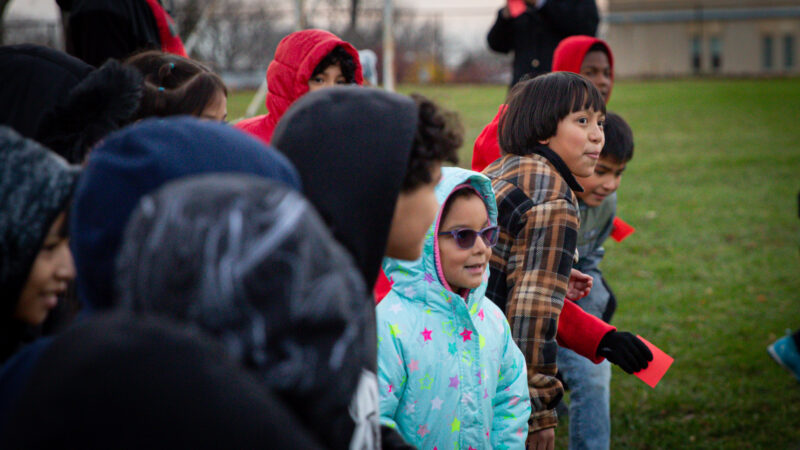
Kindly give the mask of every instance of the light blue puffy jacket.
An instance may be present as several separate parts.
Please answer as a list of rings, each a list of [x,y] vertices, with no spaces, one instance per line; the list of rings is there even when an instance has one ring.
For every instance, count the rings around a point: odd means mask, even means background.
[[[378,337],[378,370],[381,418],[383,424],[397,428],[407,442],[421,449],[523,449],[528,431],[528,421],[531,411],[524,357],[512,339],[508,322],[500,309],[484,295],[489,275],[488,266],[481,286],[470,291],[466,299],[444,287],[442,272],[437,268],[434,251],[442,207],[427,235],[422,257],[414,262],[384,259],[384,270],[394,283],[391,291],[377,307]],[[437,199],[442,206],[455,187],[468,182],[484,197],[491,223],[497,224],[497,208],[489,179],[478,173],[458,168],[444,168],[442,180],[436,188]]]

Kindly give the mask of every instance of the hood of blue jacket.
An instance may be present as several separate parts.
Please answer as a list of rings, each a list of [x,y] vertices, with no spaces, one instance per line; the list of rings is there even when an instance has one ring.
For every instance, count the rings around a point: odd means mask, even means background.
[[[421,258],[414,261],[407,261],[390,258],[384,259],[383,266],[385,273],[393,282],[393,291],[399,295],[412,301],[423,301],[431,306],[436,306],[448,308],[447,304],[460,295],[448,289],[442,273],[437,268],[438,229],[441,219],[442,209],[452,192],[461,185],[467,183],[481,195],[487,208],[490,224],[497,224],[497,210],[495,198],[489,178],[477,172],[455,167],[444,167],[442,171],[442,179],[436,188],[436,195],[439,206],[439,213],[427,232]],[[467,296],[468,307],[472,307],[476,299],[483,298],[487,287],[489,272],[488,265],[482,283],[476,288],[470,290]],[[425,294],[418,292],[420,287],[424,287]]]
[[[124,230],[130,215],[142,197],[170,181],[187,176],[206,173],[243,173],[274,179],[299,190],[301,185],[296,171],[284,156],[244,133],[224,124],[187,117],[146,119],[111,135],[89,154],[88,162],[76,190],[70,219],[71,247],[78,274],[77,283],[79,298],[91,309],[106,309],[111,306],[114,294],[114,277],[115,263]]]

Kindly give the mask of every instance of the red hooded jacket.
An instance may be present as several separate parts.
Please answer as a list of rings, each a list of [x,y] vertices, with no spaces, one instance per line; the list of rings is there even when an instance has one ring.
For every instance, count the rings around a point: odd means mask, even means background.
[[[554,52],[553,59],[553,71],[564,71],[576,73],[580,73],[580,68],[587,51],[595,44],[601,44],[607,53],[611,70],[611,78],[613,82],[614,66],[613,55],[609,46],[602,40],[589,36],[571,36],[561,41]],[[501,105],[496,116],[483,130],[475,141],[472,162],[472,170],[481,171],[495,160],[500,157],[500,149],[498,141],[498,127],[500,118],[507,105]]]
[[[235,126],[259,138],[266,143],[270,142],[275,126],[286,111],[296,100],[308,92],[309,88],[308,83],[315,68],[335,47],[340,46],[352,56],[356,67],[354,78],[355,84],[363,85],[362,70],[357,50],[350,44],[327,31],[316,29],[310,29],[292,33],[282,39],[277,47],[273,61],[269,64],[266,75],[268,90],[265,103],[269,113],[240,121]]]
[[[602,362],[603,358],[597,356],[597,349],[601,340],[609,332],[617,329],[584,311],[576,303],[566,298],[558,322],[557,340],[560,345],[570,349],[596,363]],[[554,52],[552,71],[564,71],[580,73],[580,67],[587,52],[595,44],[601,44],[605,48],[611,68],[611,77],[613,81],[613,56],[610,48],[604,41],[590,36],[571,36],[561,41]],[[483,130],[476,140],[473,151],[472,170],[481,171],[501,155],[498,139],[498,129],[499,121],[506,108],[505,103],[499,107],[497,115]]]
[[[173,18],[167,12],[158,0],[145,0],[152,11],[158,30],[162,51],[184,57],[188,57],[182,41],[180,37],[176,32]]]

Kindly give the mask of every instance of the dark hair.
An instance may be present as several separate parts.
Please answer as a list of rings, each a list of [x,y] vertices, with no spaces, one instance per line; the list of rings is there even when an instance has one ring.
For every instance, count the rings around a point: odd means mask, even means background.
[[[341,46],[337,46],[320,61],[315,68],[310,78],[312,78],[326,70],[330,66],[338,64],[343,75],[347,83],[350,84],[355,82],[355,74],[356,66],[354,58]]]
[[[440,223],[444,222],[444,220],[450,210],[451,206],[457,199],[462,198],[466,198],[473,195],[479,198],[483,201],[483,199],[476,190],[466,186],[464,186],[452,192],[451,192],[447,199],[445,204],[442,209],[442,212],[440,218]]]
[[[601,158],[610,158],[619,163],[626,163],[632,159],[634,150],[633,134],[630,127],[623,118],[612,112],[607,112],[606,119],[604,125],[605,143],[601,153]]]
[[[153,116],[160,117],[185,114],[198,116],[220,91],[227,97],[228,91],[221,78],[204,65],[190,59],[156,50],[150,50],[133,55],[126,60],[125,64],[136,68],[144,75],[144,92],[139,109],[136,114],[136,120]]]
[[[556,135],[559,122],[571,113],[587,109],[604,113],[606,109],[603,97],[594,85],[587,79],[577,74],[569,72],[555,72],[538,76],[531,80],[519,83],[512,89],[508,106],[499,123],[499,146],[504,152],[519,155],[532,154],[539,141],[546,140]]]
[[[609,49],[605,43],[601,42],[597,42],[592,45],[589,48],[585,53],[584,56],[592,52],[599,51],[603,53],[608,57],[610,58],[611,56],[609,53]]]
[[[432,182],[430,171],[434,164],[447,161],[456,164],[458,160],[457,150],[463,142],[463,128],[457,114],[442,108],[422,95],[414,93],[409,96],[416,102],[418,109],[418,120],[417,129],[413,141],[406,173],[402,186],[402,192],[410,192],[420,185]]]

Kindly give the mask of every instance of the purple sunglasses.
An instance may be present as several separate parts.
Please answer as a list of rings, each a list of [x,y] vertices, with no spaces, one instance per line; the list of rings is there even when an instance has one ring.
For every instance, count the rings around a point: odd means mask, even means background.
[[[477,236],[480,235],[486,246],[491,248],[497,244],[499,233],[499,226],[490,226],[477,231],[467,228],[460,228],[449,231],[442,231],[438,233],[439,236],[448,235],[452,235],[457,245],[463,249],[470,249],[474,246]]]

